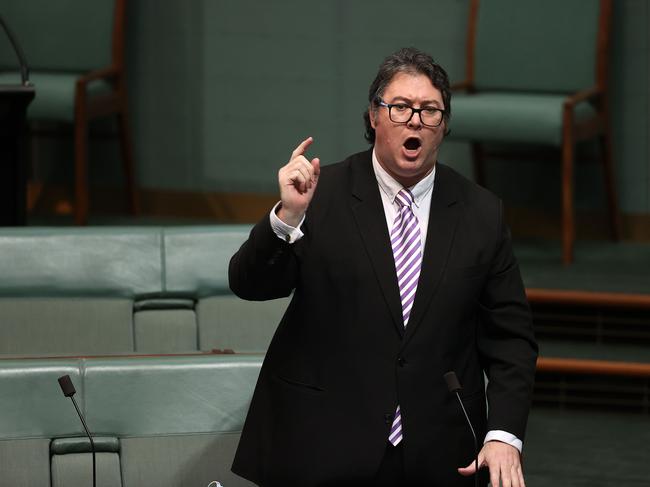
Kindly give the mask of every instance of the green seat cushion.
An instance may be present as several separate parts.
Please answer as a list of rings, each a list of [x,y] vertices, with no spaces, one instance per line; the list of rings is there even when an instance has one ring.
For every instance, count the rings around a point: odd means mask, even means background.
[[[122,448],[121,458],[124,487],[155,487],[206,486],[213,481],[218,481],[225,487],[253,487],[254,484],[232,473],[230,469],[239,440],[240,433],[230,432],[229,433],[182,435],[125,438],[121,440]]]
[[[450,124],[451,133],[450,140],[470,140],[488,142],[506,142],[533,143],[560,146],[562,142],[562,112],[565,95],[551,94],[534,94],[491,92],[485,92],[474,94],[454,94],[452,98],[453,115]],[[581,103],[575,109],[575,119],[579,121],[593,116],[596,111],[587,103]]]
[[[40,439],[30,439],[0,440],[0,484],[7,486],[16,487],[50,486],[50,469],[49,465],[50,459],[49,449],[50,439],[45,437]]]
[[[85,406],[83,398],[84,387],[77,360],[63,359],[59,360],[0,360],[0,433],[1,439],[21,438],[50,438],[58,436],[70,436],[83,434],[83,430],[70,399],[63,396],[57,379],[65,374],[70,376],[77,391],[75,398],[83,412]]]
[[[162,282],[162,266],[160,230],[153,228],[93,227],[89,228],[20,228],[0,229],[0,296],[75,296],[128,297],[160,293]]]
[[[98,434],[109,434],[119,436],[139,436],[169,434],[240,431],[242,427],[262,361],[262,356],[208,355],[193,356],[96,359],[84,360],[86,401],[88,414],[87,419],[90,429]]]
[[[233,295],[213,296],[200,299],[197,305],[197,311],[200,334],[200,349],[206,351],[214,349],[231,349],[237,352],[247,352],[262,353],[266,351],[273,335],[289,303],[291,298],[284,298],[262,302],[245,301]]]
[[[228,267],[230,259],[248,237],[251,225],[214,225],[216,226],[166,228],[163,235],[165,252],[165,291],[172,294],[196,296],[203,296],[215,294],[231,294],[228,283]]]
[[[0,297],[0,354],[28,356],[33,355],[78,355],[120,353],[134,352],[132,301],[127,298],[40,298]]]

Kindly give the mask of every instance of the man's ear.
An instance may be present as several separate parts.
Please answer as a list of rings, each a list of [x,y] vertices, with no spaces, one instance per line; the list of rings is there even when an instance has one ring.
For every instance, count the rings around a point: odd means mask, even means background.
[[[376,122],[375,118],[377,113],[374,106],[371,104],[368,109],[368,113],[370,121],[371,126],[374,130],[376,127]]]

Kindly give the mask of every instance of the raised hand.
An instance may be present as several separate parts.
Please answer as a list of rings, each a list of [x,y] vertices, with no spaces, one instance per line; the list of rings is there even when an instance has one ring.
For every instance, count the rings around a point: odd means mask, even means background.
[[[279,170],[278,178],[281,200],[281,205],[277,215],[284,223],[296,227],[302,219],[312,198],[317,185],[320,172],[320,161],[318,157],[309,161],[304,154],[313,141],[313,137],[308,137],[299,144],[293,152],[288,163]]]

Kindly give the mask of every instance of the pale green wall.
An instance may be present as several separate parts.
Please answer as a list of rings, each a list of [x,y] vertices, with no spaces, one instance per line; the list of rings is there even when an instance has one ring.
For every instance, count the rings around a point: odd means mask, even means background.
[[[292,149],[308,134],[316,138],[312,151],[326,162],[338,161],[350,153],[365,149],[362,118],[368,87],[383,56],[404,45],[416,45],[432,52],[453,74],[462,72],[461,52],[464,44],[465,2],[454,0],[431,2],[409,0],[400,2],[400,8],[422,13],[408,20],[408,28],[401,22],[389,22],[396,7],[395,1],[287,0],[274,2],[258,1],[195,1],[185,4],[169,1],[142,0],[133,5],[130,30],[130,58],[132,95],[141,179],[145,186],[186,189],[275,192],[276,170],[285,163]]]
[[[284,164],[294,146],[308,134],[316,138],[311,154],[320,156],[326,164],[366,148],[361,117],[369,85],[383,56],[404,45],[415,45],[429,52],[447,69],[452,80],[463,79],[465,34],[469,0],[189,0],[137,0],[129,2],[128,49],[129,84],[139,179],[144,187],[182,190],[276,192],[276,170]],[[650,214],[650,166],[648,117],[650,110],[649,41],[650,9],[647,0],[615,0],[611,87],[619,197],[624,212]],[[559,206],[558,165],[522,162],[490,165],[489,186],[511,205]],[[604,203],[601,178],[596,166],[587,165],[578,169],[577,203],[579,208],[600,208]],[[469,175],[469,155],[466,145],[448,142],[440,158]],[[93,166],[93,179],[115,179],[119,173],[111,163]],[[117,151],[105,142],[94,145],[102,159],[117,157]]]
[[[145,187],[213,191],[275,191],[275,174],[298,142],[308,134],[316,138],[312,153],[331,163],[365,147],[361,117],[369,85],[383,56],[399,47],[413,44],[433,54],[455,81],[463,78],[465,35],[468,0],[280,0],[276,1],[234,0],[139,0],[130,4],[129,59],[133,111],[140,180]],[[648,73],[650,11],[646,0],[615,0],[612,84],[616,159],[621,206],[625,212],[650,213],[650,157],[648,151],[649,78]],[[512,204],[557,205],[560,193],[556,182],[557,164],[522,163],[494,164],[489,174],[490,186]],[[578,168],[577,206],[598,208],[604,200],[600,175],[595,166],[589,165]],[[447,143],[441,158],[469,175],[469,154],[464,144]]]

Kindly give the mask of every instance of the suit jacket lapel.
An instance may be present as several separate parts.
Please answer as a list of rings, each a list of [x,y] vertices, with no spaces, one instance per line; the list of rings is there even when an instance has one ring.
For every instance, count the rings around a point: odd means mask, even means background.
[[[409,341],[422,321],[429,303],[438,287],[446,265],[456,230],[461,208],[453,182],[449,180],[446,166],[437,164],[436,173],[430,208],[427,235],[424,251],[421,271],[413,307],[406,330],[403,346]]]
[[[371,151],[367,151],[360,158],[353,160],[350,166],[351,176],[351,206],[354,217],[389,309],[397,332],[403,337],[404,331],[399,292],[393,256],[382,202],[376,178],[372,168]]]

